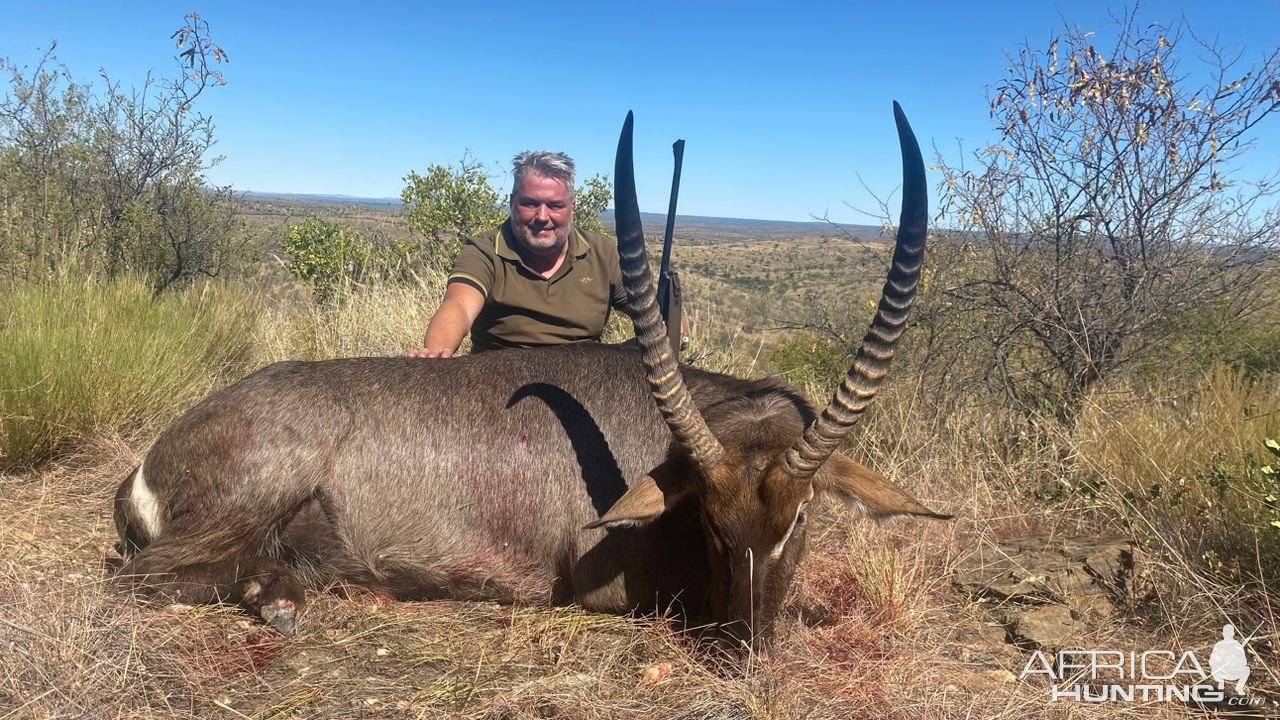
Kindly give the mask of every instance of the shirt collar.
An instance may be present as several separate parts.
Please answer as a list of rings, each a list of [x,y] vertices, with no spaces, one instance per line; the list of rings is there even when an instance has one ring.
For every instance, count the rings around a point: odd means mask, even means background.
[[[498,256],[511,261],[523,264],[522,260],[519,254],[514,248],[516,242],[511,219],[503,223],[495,239],[495,252]],[[585,236],[575,225],[571,228],[569,241],[570,245],[570,255],[579,259],[585,257],[590,249],[590,245]]]

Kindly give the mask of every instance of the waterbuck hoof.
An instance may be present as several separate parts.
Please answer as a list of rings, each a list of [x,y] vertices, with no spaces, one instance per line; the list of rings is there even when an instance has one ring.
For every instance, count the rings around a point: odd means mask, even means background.
[[[296,630],[297,607],[293,600],[283,599],[277,599],[258,608],[258,614],[266,624],[285,636],[292,636]]]

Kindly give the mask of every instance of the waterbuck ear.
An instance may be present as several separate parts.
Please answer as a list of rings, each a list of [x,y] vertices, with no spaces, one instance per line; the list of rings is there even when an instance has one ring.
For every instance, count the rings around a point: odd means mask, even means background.
[[[683,459],[669,460],[656,467],[647,475],[633,484],[629,489],[600,519],[586,525],[584,529],[631,526],[643,524],[652,521],[696,489],[688,461]]]
[[[838,453],[834,453],[813,477],[815,491],[834,494],[846,503],[873,517],[889,517],[899,515],[913,515],[939,519],[950,519],[954,516],[936,513],[920,503],[882,475]]]

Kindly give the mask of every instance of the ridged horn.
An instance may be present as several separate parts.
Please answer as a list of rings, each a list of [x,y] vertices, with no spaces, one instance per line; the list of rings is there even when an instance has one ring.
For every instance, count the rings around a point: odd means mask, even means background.
[[[783,467],[789,474],[800,479],[809,478],[824,463],[861,417],[876,395],[887,373],[897,345],[904,331],[911,306],[915,298],[924,256],[928,210],[927,187],[921,151],[910,126],[898,103],[894,102],[894,113],[899,136],[903,166],[902,208],[893,260],[875,316],[850,369],[828,405],[784,456]]]
[[[680,445],[704,475],[720,461],[724,451],[694,404],[677,366],[657,304],[656,290],[648,264],[634,178],[633,153],[633,114],[629,111],[620,137],[615,161],[615,220],[624,284],[628,293],[630,309],[636,335],[642,347],[647,378],[660,412]]]

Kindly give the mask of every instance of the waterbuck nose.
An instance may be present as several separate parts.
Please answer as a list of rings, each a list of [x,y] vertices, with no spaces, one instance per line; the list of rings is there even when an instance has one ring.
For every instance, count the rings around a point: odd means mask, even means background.
[[[717,646],[726,650],[743,650],[754,646],[756,639],[749,622],[745,620],[736,620],[722,623],[717,626],[714,641]]]

